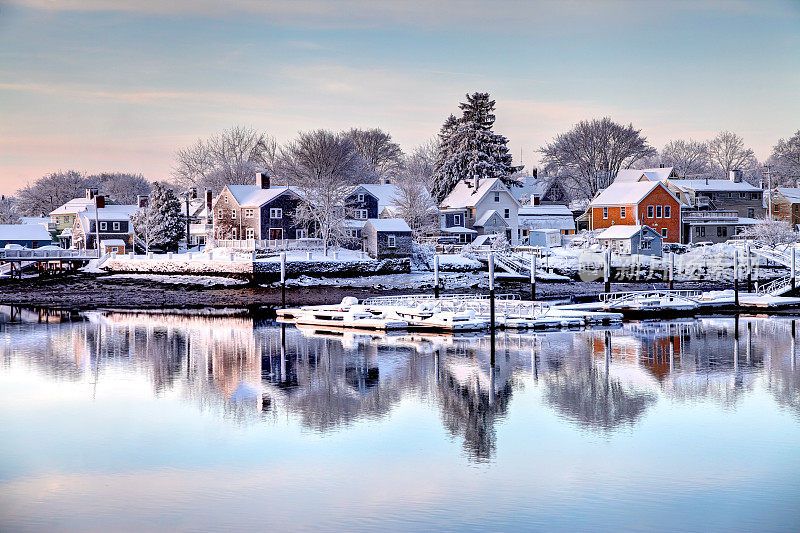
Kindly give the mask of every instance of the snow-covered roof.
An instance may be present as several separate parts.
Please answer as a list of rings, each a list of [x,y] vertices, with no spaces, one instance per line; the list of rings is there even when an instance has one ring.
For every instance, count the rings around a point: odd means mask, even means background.
[[[533,230],[540,229],[574,230],[575,230],[575,222],[573,217],[570,215],[568,216],[529,217],[519,219],[520,228]]]
[[[21,224],[49,224],[52,220],[48,217],[21,217]]]
[[[669,182],[675,186],[683,190],[704,191],[719,191],[742,192],[757,191],[761,189],[745,181],[737,182],[725,179],[674,179]]]
[[[405,220],[397,218],[388,218],[386,219],[370,219],[367,221],[376,231],[383,232],[412,232]]]
[[[227,188],[235,198],[240,207],[259,207],[288,191],[297,194],[295,190],[284,186],[272,187],[268,189],[264,189],[259,186],[253,185],[228,185]]]
[[[636,234],[644,228],[645,228],[657,234],[656,232],[647,226],[637,225],[628,225],[618,224],[608,228],[596,237],[598,239],[625,239],[630,238]]]
[[[67,202],[49,213],[51,216],[56,215],[61,215],[74,214],[86,210],[94,205],[94,200],[85,198],[75,198]]]
[[[473,229],[459,226],[453,226],[455,227],[450,227],[442,229],[443,232],[448,233],[463,233],[468,234],[477,233],[477,231]]]
[[[474,226],[482,227],[489,221],[491,217],[496,215],[502,220],[505,225],[508,225],[499,214],[496,210],[487,210],[484,214],[475,221]]]
[[[477,189],[471,185],[473,180],[461,180],[441,203],[441,207],[446,208],[455,208],[474,207],[485,195],[494,190],[508,190],[499,178],[481,180]],[[519,202],[511,195],[515,202]]]
[[[516,177],[522,183],[519,186],[513,185],[509,187],[509,190],[514,197],[519,201],[524,195],[537,196],[543,196],[552,183],[553,177],[548,177],[542,176],[538,177],[528,176]]]
[[[120,239],[103,239],[105,240],[101,240],[101,246],[125,246],[126,244],[124,240]]]
[[[366,224],[366,220],[347,219],[343,221],[343,227],[350,229],[361,229]]]
[[[106,205],[106,207],[97,209],[97,219],[102,222],[129,221],[133,214],[139,210],[139,207],[135,205]],[[89,227],[89,222],[95,219],[95,212],[93,208],[91,211],[84,211],[76,214],[81,220],[81,224],[87,228]]]
[[[0,226],[0,240],[5,241],[51,241],[51,236],[46,227],[39,224],[4,224]]]
[[[775,190],[785,197],[790,201],[794,203],[800,202],[800,188],[778,188]]]
[[[396,205],[397,200],[400,196],[400,189],[397,185],[391,184],[361,184],[356,187],[356,189],[363,188],[378,200],[378,212],[380,212],[387,207]]]
[[[646,181],[641,182],[615,182],[601,192],[591,203],[592,207],[605,206],[632,205],[637,204],[657,187],[661,185],[661,182]]]
[[[664,181],[673,176],[673,167],[665,167],[661,168],[635,169],[624,169],[619,171],[615,179],[615,182],[635,182],[645,178],[649,181]]]
[[[568,216],[572,217],[572,211],[565,205],[559,205],[556,204],[552,205],[547,205],[525,206],[521,207],[518,212],[518,217],[533,216]]]

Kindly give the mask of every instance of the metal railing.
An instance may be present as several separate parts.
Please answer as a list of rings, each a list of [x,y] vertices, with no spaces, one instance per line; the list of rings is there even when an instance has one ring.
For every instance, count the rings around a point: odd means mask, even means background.
[[[0,258],[8,260],[36,260],[49,259],[56,260],[61,259],[88,260],[97,258],[97,250],[62,249],[56,250],[47,249],[43,250],[35,249],[26,250],[10,249],[4,249],[0,251]]]
[[[305,239],[213,239],[212,242],[214,247],[246,250],[250,251],[261,250],[306,250],[321,249],[323,240],[315,238],[307,238]]]
[[[650,290],[648,291],[626,291],[602,293],[599,296],[599,301],[603,303],[614,303],[635,298],[648,297],[677,297],[691,299],[699,299],[702,295],[702,291],[698,290]]]
[[[778,296],[791,290],[792,282],[792,276],[788,275],[774,280],[762,286],[759,286],[757,292],[760,295],[765,295]]]

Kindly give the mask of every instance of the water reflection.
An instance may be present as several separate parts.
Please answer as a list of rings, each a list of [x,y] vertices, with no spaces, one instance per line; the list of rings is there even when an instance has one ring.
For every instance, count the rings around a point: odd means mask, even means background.
[[[800,417],[800,381],[796,367],[796,327],[793,319],[748,317],[630,323],[617,330],[594,330],[532,334],[500,333],[496,336],[494,366],[491,362],[489,336],[370,335],[344,331],[329,333],[280,325],[246,316],[217,316],[105,312],[78,315],[0,308],[0,361],[3,369],[19,366],[55,381],[86,381],[93,386],[132,375],[145,376],[155,397],[173,392],[202,411],[209,411],[240,424],[268,423],[277,417],[291,417],[308,430],[321,433],[339,431],[359,421],[384,418],[407,397],[435,406],[444,428],[461,443],[466,456],[481,462],[496,455],[499,428],[511,409],[514,392],[532,386],[555,415],[590,432],[608,433],[638,424],[658,402],[710,402],[733,410],[761,379],[778,404]]]

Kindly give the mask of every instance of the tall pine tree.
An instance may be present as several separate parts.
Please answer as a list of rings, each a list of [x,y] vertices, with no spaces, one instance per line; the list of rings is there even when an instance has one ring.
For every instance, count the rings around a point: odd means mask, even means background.
[[[182,214],[180,201],[172,190],[160,183],[155,183],[148,201],[148,205],[133,215],[132,220],[134,231],[139,241],[148,252],[152,248],[173,251],[177,250],[180,242],[185,237],[185,220]]]
[[[517,180],[511,177],[523,167],[515,166],[507,147],[508,140],[503,136],[493,133],[495,100],[491,100],[488,93],[476,93],[466,95],[467,100],[459,105],[463,116],[458,120],[452,115],[446,120],[440,132],[440,146],[433,177],[433,189],[432,193],[438,202],[442,201],[462,179],[486,179],[499,178],[507,185],[518,184]]]

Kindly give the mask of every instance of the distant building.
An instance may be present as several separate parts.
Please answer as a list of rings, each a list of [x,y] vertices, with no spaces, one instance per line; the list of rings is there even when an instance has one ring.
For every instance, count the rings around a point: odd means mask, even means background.
[[[615,225],[598,234],[597,238],[601,245],[609,248],[613,251],[622,254],[632,254],[662,257],[662,253],[663,239],[660,233],[647,226],[637,225]]]
[[[679,177],[673,167],[660,167],[658,168],[636,169],[624,169],[619,171],[616,176],[614,182],[628,182],[651,181],[665,181],[669,179],[674,179]]]
[[[562,245],[562,235],[559,229],[531,229],[528,235],[528,244],[531,246],[535,246],[547,248],[558,247]]]
[[[644,225],[656,230],[665,242],[681,243],[681,209],[683,205],[662,181],[632,181],[630,182],[615,182],[596,196],[589,205],[590,229],[594,230],[608,228],[617,225]]]
[[[54,225],[53,231],[57,236],[63,247],[68,248],[72,246],[72,232],[77,214],[95,206],[95,198],[98,194],[97,188],[86,188],[84,197],[72,199],[49,213],[51,221]]]
[[[771,219],[787,222],[797,231],[800,226],[800,188],[776,188],[771,193]]]
[[[71,233],[72,247],[80,249],[97,249],[98,245],[97,240],[98,234],[101,243],[108,240],[120,240],[124,242],[126,251],[132,251],[135,245],[133,227],[130,219],[139,209],[139,205],[106,205],[104,196],[98,195],[92,198],[96,205],[96,210],[94,207],[77,213],[73,225]]]
[[[412,253],[412,232],[407,223],[401,219],[369,219],[364,224],[362,234],[364,249],[370,256],[377,259],[396,258],[410,258]]]
[[[39,247],[52,244],[52,238],[50,233],[44,225],[38,224],[4,224],[0,226],[0,250],[7,245],[17,245],[26,248],[39,248]]]
[[[518,221],[518,212],[521,205],[499,178],[479,180],[466,179],[459,182],[446,198],[440,203],[440,228],[442,232],[457,235],[460,242],[471,242],[477,235],[490,234],[503,234],[511,244],[518,244],[522,237]]]
[[[554,177],[548,177],[524,176],[519,178],[521,184],[518,186],[512,185],[509,189],[510,193],[524,206],[529,205],[533,206],[538,205],[568,205],[571,200],[571,196],[564,185],[562,181]]]
[[[572,211],[565,205],[536,205],[534,206],[524,206],[519,209],[518,214],[518,219],[523,243],[531,230],[552,229],[558,230],[563,235],[570,235],[574,234],[576,225]]]
[[[296,190],[287,186],[270,187],[269,176],[260,172],[256,177],[257,185],[226,185],[213,203],[213,230],[215,239],[239,240],[243,239],[270,240],[299,239],[308,237],[308,229],[297,224],[295,220],[295,212],[302,199]]]

